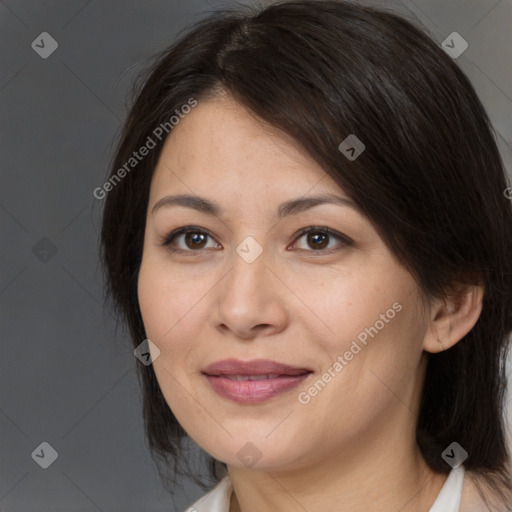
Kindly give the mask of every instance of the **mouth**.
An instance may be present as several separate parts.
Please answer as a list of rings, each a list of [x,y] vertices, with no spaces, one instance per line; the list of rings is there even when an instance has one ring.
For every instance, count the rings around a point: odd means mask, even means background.
[[[306,378],[313,373],[310,369],[302,367],[296,367],[268,360],[255,360],[246,362],[232,359],[216,362],[202,370],[212,389],[221,396],[238,403],[252,404],[262,402],[297,386]]]
[[[275,379],[282,376],[287,376],[285,375],[272,374],[270,375],[215,375],[220,376],[226,378],[230,380],[241,381],[249,381],[247,380],[253,381],[264,380]],[[213,374],[209,376],[214,376]]]

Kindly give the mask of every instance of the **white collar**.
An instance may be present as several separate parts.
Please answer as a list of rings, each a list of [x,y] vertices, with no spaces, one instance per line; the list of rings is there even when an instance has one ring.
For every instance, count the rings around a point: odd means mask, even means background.
[[[428,512],[458,512],[459,510],[462,495],[465,473],[464,466],[459,466],[458,468],[452,469],[447,479],[436,500]]]
[[[215,487],[198,500],[190,507],[185,512],[229,512],[231,495],[233,490],[229,476],[230,475],[225,475],[217,484]]]
[[[462,495],[465,471],[463,465],[455,469],[452,469],[443,487],[437,497],[429,512],[458,512]],[[225,475],[212,490],[207,493],[186,510],[186,512],[229,512],[231,495],[233,490],[229,475]]]

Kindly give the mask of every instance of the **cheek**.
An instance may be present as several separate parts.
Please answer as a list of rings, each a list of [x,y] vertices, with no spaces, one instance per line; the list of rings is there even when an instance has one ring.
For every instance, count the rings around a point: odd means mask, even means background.
[[[176,272],[169,272],[164,265],[153,262],[148,258],[141,265],[138,282],[138,298],[146,335],[160,350],[160,354],[153,362],[152,366],[160,388],[168,405],[182,426],[191,428],[189,424],[201,414],[201,407],[189,398],[192,390],[188,384],[189,370],[187,363],[189,356],[194,353],[194,340],[198,339],[197,331],[203,323],[196,318],[200,311],[198,302],[204,293],[179,278]]]
[[[186,341],[192,333],[186,334],[194,325],[201,325],[197,316],[201,314],[201,299],[208,289],[208,283],[203,281],[186,279],[178,272],[162,262],[152,262],[149,258],[142,261],[138,282],[138,299],[147,336],[153,338],[164,346],[169,345],[174,339],[179,338]]]
[[[396,310],[399,306],[393,308],[393,304],[405,296],[400,284],[396,283],[392,286],[379,275],[374,278],[366,272],[351,272],[325,279],[306,294],[306,286],[302,286],[297,295],[305,298],[305,302],[313,316],[325,326],[331,334],[327,338],[334,347],[338,345],[343,348],[344,344],[376,323],[379,331],[396,322],[394,318],[400,315]],[[383,321],[379,315],[386,315]],[[365,340],[362,334],[361,339]]]
[[[172,328],[174,317],[176,311],[174,307],[172,294],[168,292],[167,279],[163,275],[159,280],[155,267],[148,264],[143,260],[139,273],[138,284],[138,299],[146,334],[148,338],[160,345],[167,331]]]
[[[338,364],[338,374],[346,376],[336,381],[346,380],[343,385],[355,389],[364,381],[366,386],[371,386],[372,378],[371,370],[391,384],[401,382],[405,379],[413,378],[413,373],[422,353],[421,346],[424,333],[424,327],[416,283],[408,273],[394,266],[387,266],[374,271],[370,269],[361,273],[354,273],[324,282],[310,297],[311,308],[329,330],[329,336],[318,338],[318,344],[329,356],[330,362],[341,361],[342,371]],[[373,374],[373,382],[377,378]]]

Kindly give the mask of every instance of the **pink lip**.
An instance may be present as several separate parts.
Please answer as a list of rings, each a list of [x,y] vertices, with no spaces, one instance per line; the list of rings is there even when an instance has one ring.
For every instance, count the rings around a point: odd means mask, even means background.
[[[262,359],[255,359],[251,361],[245,361],[234,359],[226,359],[211,364],[203,369],[203,373],[213,376],[226,375],[256,375],[275,374],[292,376],[301,375],[312,370],[302,367],[295,367],[270,360]]]
[[[295,387],[313,372],[306,368],[294,367],[269,360],[258,359],[246,362],[234,359],[229,359],[213,363],[202,370],[213,390],[221,396],[232,400],[238,403],[256,403],[264,401],[276,395]],[[229,379],[227,376],[240,376],[277,375],[273,378],[254,381],[238,381]]]

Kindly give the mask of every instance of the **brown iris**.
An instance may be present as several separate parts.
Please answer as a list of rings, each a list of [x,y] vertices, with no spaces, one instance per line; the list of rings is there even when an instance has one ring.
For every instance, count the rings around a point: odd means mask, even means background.
[[[192,249],[201,249],[206,244],[207,234],[194,232],[190,232],[185,234],[185,242],[187,246]]]
[[[328,244],[328,236],[327,234],[319,233],[308,233],[307,237],[307,241],[310,246],[315,249],[324,249]]]

